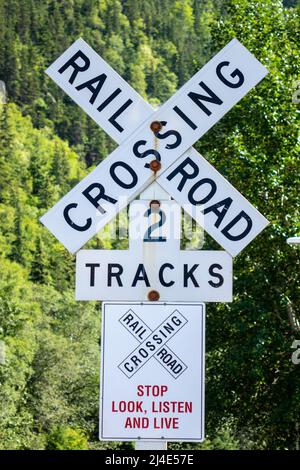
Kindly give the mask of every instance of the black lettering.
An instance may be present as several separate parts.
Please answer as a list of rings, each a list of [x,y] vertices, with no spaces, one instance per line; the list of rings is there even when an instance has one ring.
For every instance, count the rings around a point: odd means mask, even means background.
[[[123,272],[123,268],[120,264],[116,263],[108,263],[108,276],[107,285],[108,287],[112,287],[112,279],[113,277],[116,278],[117,282],[119,287],[123,287],[122,281],[121,280],[121,276]],[[118,270],[114,272],[113,271],[114,269]]]
[[[172,368],[174,374],[177,374],[182,371],[183,367],[181,364],[177,364],[176,366]]]
[[[161,348],[156,355],[156,356],[161,358],[162,359],[166,356],[167,352],[168,351],[164,348]]]
[[[181,134],[178,131],[174,130],[169,130],[163,133],[159,132],[154,132],[154,135],[159,139],[165,139],[169,137],[170,136],[174,136],[175,138],[175,142],[171,144],[167,144],[165,148],[168,149],[172,149],[176,148],[181,144],[182,140]],[[162,126],[164,126],[168,123],[165,121],[161,121]]]
[[[63,214],[64,218],[69,225],[74,229],[81,232],[89,229],[92,223],[92,220],[93,219],[89,218],[86,220],[86,224],[84,226],[80,226],[73,222],[69,215],[70,210],[77,207],[79,205],[76,203],[71,203],[66,206],[63,212]]]
[[[164,270],[167,268],[172,269],[173,271],[174,267],[171,263],[165,263],[160,267],[159,272],[159,280],[162,286],[166,287],[170,287],[170,286],[174,285],[175,282],[173,280],[168,282],[165,281],[163,275]]]
[[[153,155],[157,161],[161,161],[161,157],[159,152],[154,149],[149,149],[143,152],[140,152],[139,148],[147,143],[147,141],[145,140],[140,140],[135,143],[133,147],[133,152],[136,157],[140,158],[144,158],[150,155]],[[144,166],[149,169],[150,165],[151,164],[147,163]]]
[[[221,231],[226,238],[232,241],[238,241],[242,239],[247,235],[248,235],[251,230],[253,224],[251,219],[249,215],[242,211],[225,227],[224,227],[222,231]],[[243,232],[237,235],[231,235],[230,230],[242,219],[246,220],[247,225]]]
[[[90,61],[86,55],[80,50],[79,50],[57,71],[61,74],[66,71],[69,67],[73,67],[73,71],[69,79],[69,83],[73,84],[74,81],[78,73],[81,72],[85,71],[89,68],[90,64]],[[83,65],[79,65],[76,61],[80,58],[84,62]]]
[[[92,95],[89,101],[92,105],[94,103],[105,81],[107,77],[107,75],[105,74],[101,74],[92,79],[89,80],[75,87],[79,91],[80,91],[85,88],[87,88],[90,92],[91,90]],[[96,83],[99,83],[95,86],[92,85]]]
[[[135,287],[138,281],[144,281],[146,286],[149,287],[150,287],[150,285],[147,274],[145,268],[143,264],[139,264],[133,281],[132,286],[133,287]]]
[[[137,175],[133,169],[126,163],[122,161],[118,161],[118,162],[113,163],[110,168],[110,174],[113,180],[121,187],[126,189],[130,189],[136,186],[138,179]],[[129,183],[127,183],[121,180],[116,174],[116,168],[118,168],[119,167],[124,168],[130,175],[132,179]]]
[[[196,205],[202,205],[209,201],[215,194],[217,190],[217,187],[215,182],[209,178],[204,178],[195,183],[195,184],[190,190],[188,194],[188,199],[191,204]],[[210,192],[203,198],[197,201],[194,197],[194,194],[196,190],[204,184],[209,184],[211,188],[210,187]]]
[[[110,204],[114,204],[118,201],[117,200],[105,194],[105,190],[104,186],[100,184],[95,182],[96,183],[93,183],[85,189],[82,193],[102,214],[106,213],[106,210],[101,207],[98,203],[101,199],[106,200],[106,201],[112,203]],[[95,196],[93,196],[89,193],[96,188],[99,190],[98,194]]]
[[[128,313],[126,317],[122,320],[124,323],[126,322],[128,326],[130,323],[133,319],[134,318],[132,314]]]
[[[140,348],[139,350],[139,354],[144,358],[147,358],[149,354],[144,348]]]
[[[128,327],[131,328],[134,332],[136,328],[139,324],[139,322],[137,321],[134,322]]]
[[[198,264],[194,264],[190,270],[188,270],[188,265],[186,264],[184,264],[184,287],[188,287],[188,279],[190,278],[193,283],[195,287],[199,287],[199,285],[196,280],[193,274],[193,273],[197,267],[200,265]]]
[[[215,282],[211,280],[207,282],[212,286],[212,287],[217,288],[222,286],[224,282],[224,279],[222,275],[221,274],[214,271],[216,269],[221,270],[223,269],[221,265],[216,263],[214,264],[212,264],[209,268],[209,274],[213,277],[217,278],[219,282]]]
[[[196,130],[198,126],[192,121],[191,120],[178,106],[175,106],[173,109],[193,130]]]
[[[177,174],[179,174],[183,177],[177,187],[177,189],[181,192],[186,183],[187,179],[193,179],[197,176],[199,172],[199,168],[198,167],[193,161],[191,158],[187,157],[184,161],[167,176],[167,178],[169,181],[173,179]],[[189,173],[184,169],[189,166],[192,168],[193,172]]]
[[[137,336],[142,339],[143,339],[143,335],[146,331],[146,330],[145,328],[144,330],[142,326],[136,331],[136,334],[139,333],[141,333]],[[140,331],[141,329],[143,330],[141,331]]]
[[[232,198],[229,197],[205,209],[203,212],[204,215],[210,212],[213,212],[217,217],[217,219],[215,223],[215,227],[219,227],[233,201]],[[219,210],[220,207],[223,207],[223,210]]]
[[[139,363],[143,362],[135,355],[134,354],[131,358],[131,360],[134,364],[137,368],[139,365]]]
[[[204,95],[193,92],[188,93],[188,95],[195,104],[202,109],[207,116],[209,116],[213,113],[201,102],[204,101],[209,102],[217,105],[221,105],[223,102],[205,83],[201,81],[199,84],[203,89],[209,96]]]
[[[100,112],[112,102],[116,96],[117,96],[121,93],[121,89],[119,88],[117,88],[108,98],[104,100],[104,102],[100,105],[98,106],[97,110]]]
[[[85,266],[89,268],[90,268],[90,287],[94,287],[95,283],[95,269],[98,267],[100,267],[100,264],[96,263],[86,263]]]
[[[182,322],[178,317],[174,316],[175,317],[171,317],[173,318],[171,319],[173,323],[177,326],[181,325]]]
[[[174,331],[174,327],[171,325],[169,324],[171,323],[166,323],[163,327],[166,332],[168,333],[172,333]]]
[[[172,357],[173,356],[169,353],[168,353],[163,360],[163,362],[169,366],[169,362],[171,361]]]
[[[132,103],[133,101],[130,99],[128,99],[113,115],[109,118],[109,122],[120,132],[123,132],[124,129],[123,128],[116,120]]]
[[[216,69],[216,73],[219,79],[227,86],[231,88],[238,88],[243,85],[244,81],[244,76],[242,72],[238,69],[236,69],[229,75],[233,78],[237,77],[239,81],[233,82],[228,81],[221,72],[224,66],[225,67],[229,66],[230,62],[226,61],[224,61],[219,64],[218,65]]]
[[[134,370],[132,366],[131,367],[127,361],[125,364],[124,362],[124,367],[128,372],[132,372]]]
[[[147,348],[151,351],[154,351],[156,348],[156,346],[152,343],[149,341],[147,342],[145,343],[147,344],[145,344]]]
[[[163,340],[159,336],[155,334],[154,336],[153,334],[153,339],[157,344],[161,344]]]

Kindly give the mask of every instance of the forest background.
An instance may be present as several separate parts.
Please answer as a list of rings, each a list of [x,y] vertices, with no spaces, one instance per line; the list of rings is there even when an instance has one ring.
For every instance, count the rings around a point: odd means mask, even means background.
[[[146,99],[157,106],[170,96],[233,37],[239,39],[269,70],[268,76],[203,137],[196,147],[228,180],[268,218],[270,226],[234,260],[234,302],[227,304],[208,304],[207,309],[206,399],[206,441],[202,444],[172,444],[169,448],[230,449],[299,449],[300,433],[300,365],[291,363],[292,342],[300,337],[299,248],[286,245],[286,238],[299,233],[299,108],[300,96],[299,49],[300,39],[299,2],[272,0],[39,0],[0,0],[0,254],[0,449],[131,449],[132,443],[106,443],[98,441],[99,364],[101,309],[98,302],[74,302],[74,259],[39,222],[38,218],[115,148],[115,143],[46,76],[45,70],[77,37],[82,37]],[[111,238],[108,226],[87,245],[96,248],[126,248],[128,240]],[[193,236],[183,240],[183,245],[196,248],[202,234],[194,227]],[[205,249],[216,248],[214,242],[205,235]]]

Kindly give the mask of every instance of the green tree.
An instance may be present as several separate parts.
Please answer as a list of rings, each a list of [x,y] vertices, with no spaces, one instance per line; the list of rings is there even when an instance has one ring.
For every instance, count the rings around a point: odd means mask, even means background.
[[[86,437],[81,430],[73,429],[69,427],[63,428],[64,427],[59,427],[54,430],[51,433],[47,438],[46,449],[51,450],[88,450],[88,442]]]
[[[250,440],[256,448],[278,449],[283,448],[293,449],[297,440],[297,423],[299,419],[299,372],[290,360],[292,340],[300,334],[292,318],[299,318],[299,251],[286,245],[286,237],[294,235],[299,219],[299,156],[297,107],[292,100],[292,84],[297,78],[297,64],[299,60],[299,24],[297,12],[292,10],[285,11],[280,1],[265,0],[257,4],[248,0],[224,1],[226,16],[217,23],[212,31],[213,46],[217,51],[235,36],[269,69],[269,75],[216,126],[196,146],[270,221],[270,225],[234,262],[234,302],[229,305],[208,306],[207,393],[208,429],[217,428],[223,418],[234,419],[239,433]]]
[[[0,362],[0,449],[132,449],[132,443],[104,443],[98,441],[100,307],[98,303],[75,302],[74,297],[74,259],[39,222],[39,217],[80,180],[85,174],[115,147],[115,143],[47,77],[44,71],[74,40],[81,36],[148,100],[155,106],[164,101],[214,54],[235,36],[269,69],[269,75],[197,143],[197,147],[270,221],[270,225],[234,262],[234,302],[230,305],[207,305],[207,440],[202,444],[173,444],[172,448],[227,449],[293,449],[297,445],[299,422],[299,370],[290,361],[292,340],[299,339],[299,249],[286,245],[286,237],[296,234],[299,217],[299,132],[297,119],[299,107],[292,99],[295,84],[299,79],[299,9],[294,2],[235,0],[184,1],[164,0],[70,0],[64,1],[0,0],[0,79],[5,82],[8,92],[8,104],[0,104],[0,341],[5,353]],[[86,246],[90,248],[127,248],[128,240],[111,238],[114,221],[99,232]],[[183,245],[193,247],[203,238],[203,230],[194,230],[183,241]],[[215,248],[215,243],[206,235],[204,247]],[[127,215],[124,210],[118,218],[123,225]]]

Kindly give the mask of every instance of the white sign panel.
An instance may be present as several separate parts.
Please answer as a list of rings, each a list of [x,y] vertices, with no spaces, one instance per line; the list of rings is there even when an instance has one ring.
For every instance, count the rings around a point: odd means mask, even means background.
[[[102,338],[100,420],[100,439],[113,441],[134,440],[204,441],[204,366],[205,344],[205,306],[200,303],[115,303],[103,303]]]
[[[80,250],[76,257],[76,300],[147,300],[149,292],[154,290],[160,294],[160,300],[218,302],[232,302],[232,257],[225,252],[221,251],[181,251],[177,253],[162,244],[155,244],[150,250],[145,250],[144,254],[132,252],[131,250]]]
[[[247,245],[265,228],[268,223],[267,219],[244,198],[225,178],[193,148],[188,151],[164,173],[159,177],[157,181],[184,209],[188,213],[229,253],[233,256],[237,255]]]
[[[94,235],[147,186],[153,181],[154,176],[149,167],[149,162],[154,159],[161,161],[161,174],[177,159],[268,73],[261,63],[243,46],[235,38],[186,83],[180,90],[149,118],[118,148],[41,218],[42,222],[70,252],[75,252]],[[66,74],[71,86],[74,86],[75,78],[81,73],[86,72],[86,66],[78,67],[78,56],[59,64],[60,75]],[[99,94],[101,78],[96,77],[80,85],[79,91],[90,90],[93,107],[98,107],[97,99]],[[152,121],[161,121],[164,125],[162,131],[154,135],[150,128]]]
[[[151,200],[139,199],[130,203],[129,210],[129,247],[134,257],[140,253],[144,254],[147,249],[151,249],[152,255],[158,244],[166,246],[169,252],[173,252],[173,256],[176,256],[180,249],[181,227],[181,207],[175,201],[167,200],[161,200],[150,207]]]
[[[71,45],[45,72],[103,129],[118,143],[124,141],[146,119],[153,113],[152,107],[103,59],[81,38]]]

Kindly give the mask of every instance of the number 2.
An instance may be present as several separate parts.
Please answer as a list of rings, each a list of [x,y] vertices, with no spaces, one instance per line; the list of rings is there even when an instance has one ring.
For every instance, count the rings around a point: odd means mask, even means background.
[[[161,219],[157,222],[156,222],[149,226],[145,233],[143,241],[146,242],[166,242],[166,237],[159,236],[153,237],[151,236],[153,231],[157,228],[162,227],[166,221],[166,216],[164,212],[160,209],[159,208],[158,214],[160,218]],[[154,213],[150,207],[146,212],[145,211],[144,217],[148,217],[148,220],[153,212]]]

